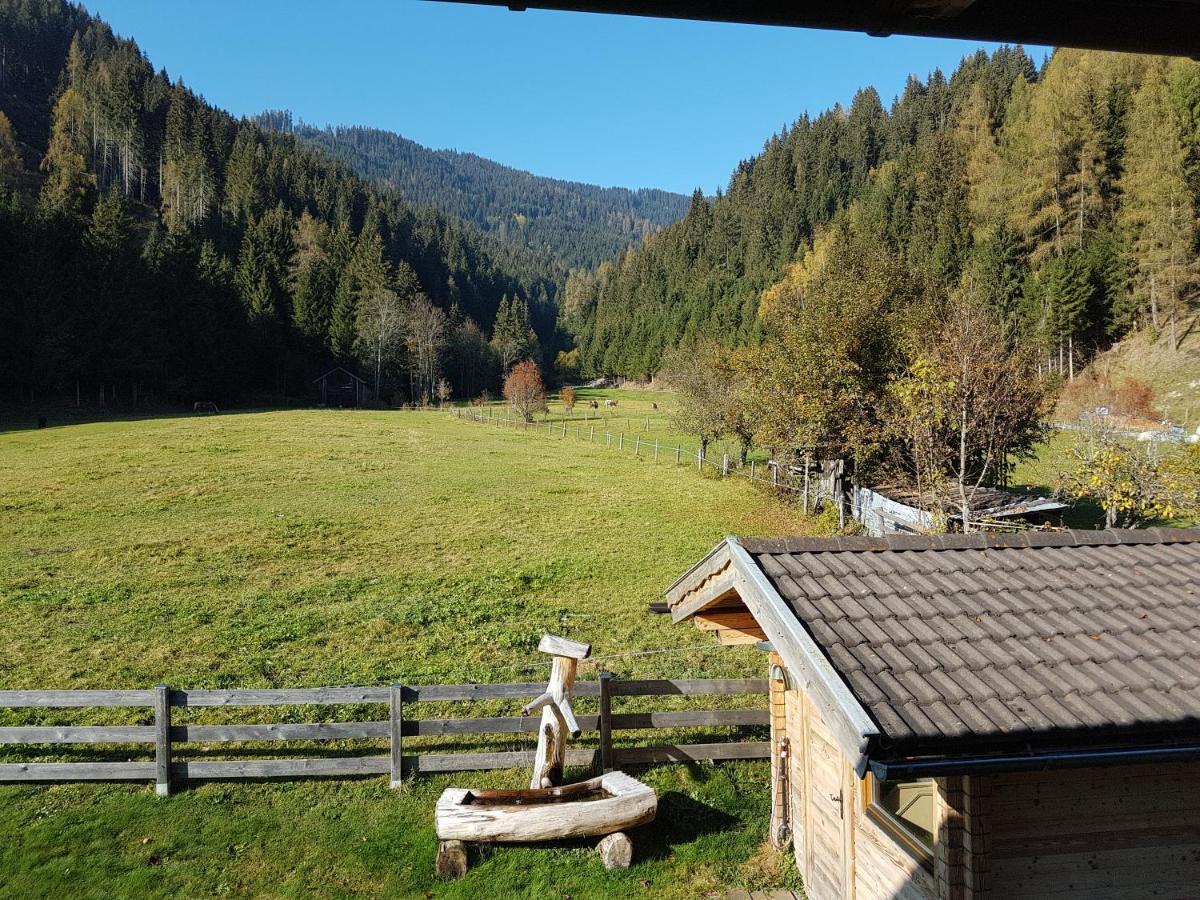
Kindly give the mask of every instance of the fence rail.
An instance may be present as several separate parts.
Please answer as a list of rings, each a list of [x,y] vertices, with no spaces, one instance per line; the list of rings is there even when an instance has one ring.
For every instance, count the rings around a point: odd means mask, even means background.
[[[152,781],[161,796],[188,780],[254,779],[390,775],[393,788],[408,774],[520,767],[534,764],[534,750],[404,754],[404,737],[536,733],[540,719],[520,716],[420,719],[407,717],[408,703],[532,698],[544,691],[544,684],[526,682],[501,684],[397,685],[386,687],[333,687],[306,689],[178,690],[162,684],[151,690],[0,691],[0,709],[113,708],[153,708],[153,725],[0,726],[0,744],[152,744],[155,757],[152,761],[0,763],[0,782]],[[612,732],[667,728],[752,727],[770,724],[766,709],[730,709],[612,712],[614,697],[762,695],[768,691],[765,679],[679,679],[621,680],[602,672],[598,680],[576,682],[575,696],[599,698],[599,713],[577,716],[582,731],[599,733],[598,747],[568,750],[567,764],[607,770],[619,765],[711,760],[760,759],[769,757],[769,741],[737,741],[642,747],[614,747]],[[369,721],[215,725],[171,723],[172,709],[304,705],[325,706],[387,704],[388,718]],[[349,740],[387,739],[388,754],[310,758],[235,760],[173,760],[173,750],[178,744]]]

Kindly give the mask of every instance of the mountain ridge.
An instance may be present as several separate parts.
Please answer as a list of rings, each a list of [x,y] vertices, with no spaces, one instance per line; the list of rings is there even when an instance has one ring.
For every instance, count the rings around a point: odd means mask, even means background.
[[[349,165],[361,177],[395,187],[406,200],[467,221],[501,239],[550,256],[568,268],[592,268],[683,217],[691,198],[658,188],[605,187],[584,182],[541,175],[472,152],[431,148],[393,131],[361,125],[328,125],[321,127],[294,121],[288,110],[270,110],[253,119],[260,126],[294,135],[301,142],[318,148]]]

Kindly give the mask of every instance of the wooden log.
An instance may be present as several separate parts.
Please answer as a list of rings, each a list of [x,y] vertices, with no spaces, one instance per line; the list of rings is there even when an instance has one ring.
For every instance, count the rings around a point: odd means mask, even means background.
[[[259,741],[269,742],[307,740],[377,739],[390,737],[390,721],[384,720],[371,722],[271,724],[241,725],[177,725],[172,727],[172,738],[173,742],[202,743],[242,742]],[[415,722],[403,722],[405,735],[416,734]]]
[[[448,879],[456,879],[465,875],[468,869],[468,859],[465,844],[457,839],[448,841],[440,841],[435,863],[436,873],[439,878]]]
[[[153,707],[155,699],[154,690],[2,690],[0,694],[0,708],[18,708],[93,707]]]
[[[156,776],[155,790],[156,796],[163,797],[169,796],[171,789],[171,727],[170,688],[164,684],[158,684],[155,689],[155,754]]]
[[[324,687],[309,689],[261,689],[172,691],[172,702],[173,706],[192,707],[258,706],[265,705],[333,705],[367,703],[387,704],[390,700],[390,690],[386,687]]]
[[[548,634],[544,634],[540,640],[537,650],[555,656],[562,656],[577,659],[585,659],[590,656],[591,648],[590,644],[572,640],[559,636]]]
[[[391,768],[390,756],[369,756],[289,759],[211,761],[207,760],[175,762],[172,767],[172,777],[199,780],[257,779],[304,777],[349,777],[390,774]]]
[[[633,852],[632,842],[626,834],[618,831],[608,835],[600,840],[597,846],[597,851],[606,869],[626,869],[631,865]]]
[[[0,744],[81,743],[135,743],[152,742],[156,739],[154,726],[14,726],[0,728]]]
[[[31,763],[18,763],[0,764],[0,782],[35,782],[116,781],[148,781],[156,778],[156,763],[146,762]]]
[[[657,810],[657,798],[653,789],[621,772],[612,772],[600,777],[601,787],[606,796],[600,799],[540,804],[486,805],[471,802],[472,790],[449,788],[442,793],[435,807],[435,823],[438,837],[443,840],[535,842],[608,834],[637,826],[653,820]]]
[[[743,609],[726,611],[715,611],[698,614],[693,617],[693,625],[702,630],[708,630],[733,629],[746,630],[759,627],[757,621],[751,613]]]

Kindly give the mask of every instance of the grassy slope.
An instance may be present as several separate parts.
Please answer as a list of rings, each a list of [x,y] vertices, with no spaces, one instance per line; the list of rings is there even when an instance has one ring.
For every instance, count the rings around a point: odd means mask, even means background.
[[[1171,351],[1165,334],[1155,339],[1149,332],[1134,333],[1108,351],[1099,355],[1089,367],[1089,372],[1115,385],[1130,377],[1148,381],[1155,390],[1155,408],[1166,418],[1193,431],[1200,422],[1200,316],[1181,322],[1179,347],[1175,353]]]
[[[721,481],[572,441],[498,431],[436,414],[311,411],[100,423],[0,434],[0,625],[6,634],[0,681],[6,687],[262,686],[537,679],[535,640],[546,629],[592,641],[597,656],[668,647],[704,649],[607,660],[604,666],[623,676],[756,675],[763,664],[753,650],[714,650],[702,636],[647,613],[645,604],[725,533],[779,533],[797,530],[791,514],[737,480]],[[687,896],[726,884],[753,885],[773,876],[757,858],[767,818],[766,766],[748,764],[658,768],[646,776],[663,794],[663,816],[640,840],[645,860],[625,874],[604,873],[587,848],[535,848],[489,853],[463,882],[446,886],[432,882],[432,801],[450,782],[518,786],[521,772],[416,778],[404,792],[390,792],[383,781],[202,786],[158,802],[146,787],[88,786],[0,789],[0,895],[138,896],[170,893],[286,896],[449,895]],[[37,721],[138,721],[113,710],[105,714],[43,713]],[[509,750],[529,744],[515,736],[498,745]],[[317,710],[294,710],[294,721],[310,720]],[[281,713],[249,710],[241,720]]]

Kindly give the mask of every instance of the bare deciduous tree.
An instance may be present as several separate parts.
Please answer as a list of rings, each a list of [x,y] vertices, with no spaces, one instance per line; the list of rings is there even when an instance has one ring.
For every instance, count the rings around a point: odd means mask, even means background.
[[[447,315],[422,293],[416,293],[410,302],[404,316],[404,340],[410,356],[410,363],[416,374],[416,388],[413,400],[418,396],[427,401],[432,399],[442,349],[445,345],[447,324]]]
[[[375,397],[378,401],[383,365],[393,357],[399,344],[403,328],[403,318],[400,300],[394,292],[385,288],[379,288],[366,296],[360,304],[358,312],[356,337],[360,350],[364,356],[373,362],[375,370]]]

